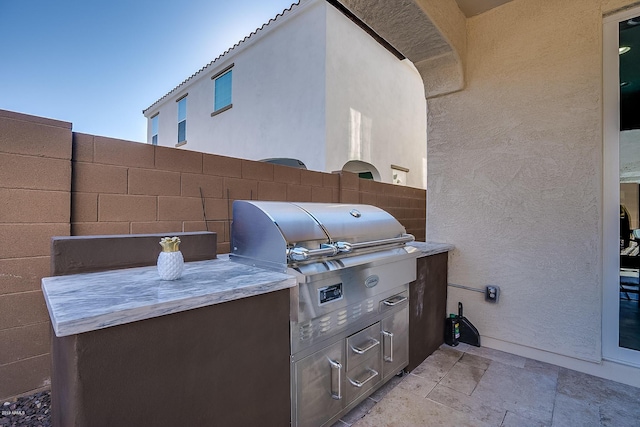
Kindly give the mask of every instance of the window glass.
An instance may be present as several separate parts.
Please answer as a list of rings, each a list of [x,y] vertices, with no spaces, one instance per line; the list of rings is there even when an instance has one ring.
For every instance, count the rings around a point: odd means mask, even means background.
[[[215,79],[214,90],[214,112],[228,106],[232,104],[232,69],[221,76]]]
[[[187,102],[187,98],[185,97],[178,102],[178,143],[186,141],[186,116]]]
[[[158,115],[157,115],[152,118],[151,119],[151,128],[152,128],[151,132],[152,136],[152,140],[151,141],[153,145],[157,145],[158,141]]]

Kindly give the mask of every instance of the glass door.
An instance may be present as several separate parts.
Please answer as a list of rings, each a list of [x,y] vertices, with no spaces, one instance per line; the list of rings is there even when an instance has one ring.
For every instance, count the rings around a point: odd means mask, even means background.
[[[604,169],[603,215],[604,251],[603,262],[604,270],[603,321],[603,356],[607,359],[640,367],[640,143],[640,64],[640,7],[607,17],[603,26],[603,63],[604,85],[603,89],[604,149],[603,153]]]

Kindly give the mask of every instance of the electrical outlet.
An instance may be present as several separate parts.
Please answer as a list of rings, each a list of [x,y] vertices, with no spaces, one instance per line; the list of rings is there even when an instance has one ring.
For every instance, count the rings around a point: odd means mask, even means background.
[[[498,286],[494,285],[490,285],[485,287],[485,301],[496,303],[498,302],[500,292],[500,288]]]

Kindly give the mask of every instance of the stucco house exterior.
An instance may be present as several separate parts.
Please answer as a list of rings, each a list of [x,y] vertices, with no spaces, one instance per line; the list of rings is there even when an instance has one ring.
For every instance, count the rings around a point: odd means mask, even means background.
[[[183,82],[144,111],[148,121],[148,143],[253,160],[272,158],[291,158],[301,160],[308,169],[328,172],[345,169],[354,172],[369,172],[375,180],[426,188],[426,108],[421,77],[410,60],[400,58],[373,38],[330,3],[323,0],[302,0],[257,30]]]

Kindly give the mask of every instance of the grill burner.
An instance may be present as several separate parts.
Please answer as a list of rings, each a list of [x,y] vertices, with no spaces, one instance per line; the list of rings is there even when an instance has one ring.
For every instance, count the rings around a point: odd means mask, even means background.
[[[404,368],[408,362],[408,283],[415,280],[417,250],[404,244],[414,239],[395,218],[383,210],[369,205],[236,201],[233,205],[233,216],[230,258],[234,261],[295,275],[299,285],[291,290],[290,327],[292,426],[321,426],[330,425]]]

